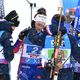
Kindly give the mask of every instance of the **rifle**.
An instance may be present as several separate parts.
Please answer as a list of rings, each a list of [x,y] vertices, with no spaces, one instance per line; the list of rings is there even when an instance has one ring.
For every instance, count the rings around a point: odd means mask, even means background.
[[[58,67],[57,66],[58,62],[58,58],[59,48],[61,41],[61,36],[60,27],[61,21],[62,9],[63,11],[62,6],[60,12],[60,17],[59,22],[57,34],[54,38],[54,54],[52,56],[53,60],[54,58],[54,63],[53,62],[52,65],[50,73],[50,78],[52,78],[54,80],[54,77],[57,71],[58,74]],[[53,68],[53,64],[54,64],[54,70]]]

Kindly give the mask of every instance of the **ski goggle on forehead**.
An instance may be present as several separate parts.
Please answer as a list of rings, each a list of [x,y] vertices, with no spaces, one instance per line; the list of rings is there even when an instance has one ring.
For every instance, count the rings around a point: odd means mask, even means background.
[[[34,19],[35,23],[36,21],[38,25],[39,23],[39,26],[45,26],[46,25],[46,21],[47,17],[44,15],[42,15],[38,14]]]

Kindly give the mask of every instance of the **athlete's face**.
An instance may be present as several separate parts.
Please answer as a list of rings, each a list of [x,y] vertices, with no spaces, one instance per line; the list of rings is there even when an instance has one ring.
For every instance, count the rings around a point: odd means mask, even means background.
[[[40,32],[45,26],[45,23],[39,22],[38,23],[36,20],[35,25],[36,30]]]

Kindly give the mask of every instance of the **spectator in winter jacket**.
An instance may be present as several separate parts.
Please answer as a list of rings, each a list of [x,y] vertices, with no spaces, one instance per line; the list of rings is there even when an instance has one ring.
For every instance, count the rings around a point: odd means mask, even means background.
[[[18,19],[18,15],[15,10],[11,11],[5,18],[6,19],[0,19],[0,80],[10,80],[10,73],[9,75],[10,71],[10,67],[8,66],[10,66],[10,62],[12,61],[14,57],[13,50],[13,44],[12,33],[15,28],[19,25],[19,21],[16,19]]]

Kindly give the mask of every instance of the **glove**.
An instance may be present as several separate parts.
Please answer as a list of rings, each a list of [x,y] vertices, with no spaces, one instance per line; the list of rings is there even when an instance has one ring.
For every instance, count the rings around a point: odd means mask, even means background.
[[[24,32],[21,32],[19,35],[19,39],[22,40],[23,40],[25,36]]]
[[[23,40],[25,37],[25,35],[26,37],[30,29],[30,28],[31,27],[27,28],[20,32],[19,37],[20,40]]]

